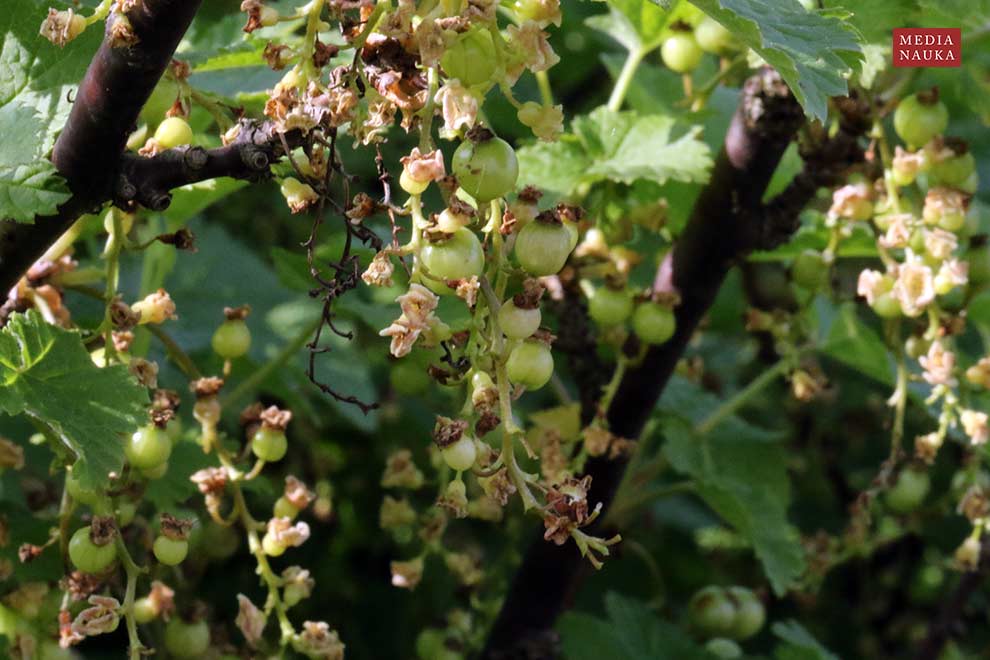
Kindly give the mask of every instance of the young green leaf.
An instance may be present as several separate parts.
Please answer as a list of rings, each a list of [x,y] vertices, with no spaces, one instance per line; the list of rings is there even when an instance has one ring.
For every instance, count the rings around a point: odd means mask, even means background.
[[[668,399],[661,405],[668,414],[663,424],[666,441],[664,453],[675,469],[694,478],[697,483],[697,491],[709,506],[751,543],[774,590],[783,594],[805,569],[805,559],[797,532],[788,522],[787,512],[790,502],[790,487],[785,464],[785,453],[775,435],[748,425],[737,418],[730,418],[702,439],[693,431],[693,424],[677,416],[685,408],[678,406],[676,401]],[[709,399],[698,389],[692,399],[692,408],[698,409],[698,399]]]
[[[105,485],[108,473],[121,470],[124,455],[121,435],[132,432],[147,421],[148,392],[138,384],[123,364],[100,368],[93,363],[78,334],[46,323],[35,310],[24,314],[13,314],[0,333],[0,411],[8,415],[26,414],[45,423],[77,457],[73,472],[85,486]]]
[[[565,134],[558,143],[530,145],[519,150],[520,173],[519,182],[563,195],[569,195],[580,185],[588,185],[605,180],[629,183],[642,179],[662,183],[671,180],[686,182],[704,182],[712,163],[709,148],[699,138],[699,130],[696,126],[674,138],[675,119],[662,115],[640,115],[635,112],[615,112],[600,106],[588,115],[575,118],[572,127],[573,133]]]
[[[791,620],[784,622],[773,623],[772,632],[785,643],[780,645],[775,649],[775,657],[779,660],[837,660],[837,656],[832,653],[818,642],[805,628],[795,621]]]
[[[827,99],[832,96],[845,96],[848,91],[846,77],[851,70],[851,64],[862,56],[859,38],[854,28],[835,15],[808,11],[795,0],[771,2],[767,0],[690,0],[693,4],[714,18],[777,70],[787,83],[809,117],[824,121],[827,116]]]
[[[605,608],[609,618],[607,621],[584,613],[566,613],[558,625],[565,656],[571,660],[596,660],[602,658],[618,660],[651,660],[659,658],[676,658],[680,660],[703,660],[711,657],[675,626],[658,618],[656,614],[639,601],[610,591],[605,597]]]
[[[95,28],[87,31],[63,48],[59,48],[38,35],[38,27],[47,12],[47,3],[34,0],[6,3],[0,19],[0,33],[6,34],[0,54],[0,135],[4,136],[0,146],[0,218],[32,223],[35,214],[51,214],[71,195],[46,156],[72,107],[67,93],[78,83],[101,37],[101,31]]]

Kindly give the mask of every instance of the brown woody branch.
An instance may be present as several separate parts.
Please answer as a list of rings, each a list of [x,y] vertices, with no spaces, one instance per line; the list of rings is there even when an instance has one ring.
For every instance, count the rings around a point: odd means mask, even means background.
[[[642,361],[625,374],[606,416],[612,433],[628,438],[638,438],[694,332],[713,302],[731,266],[750,251],[778,244],[796,228],[796,216],[820,185],[828,185],[862,155],[857,143],[863,125],[846,122],[836,137],[805,152],[806,166],[784,192],[765,206],[761,198],[786,148],[803,121],[800,108],[777,73],[766,68],[747,81],[710,180],[698,198],[691,217],[673,252],[673,281],[683,300],[676,309],[677,333],[665,344],[650,348]],[[544,541],[541,534],[529,547],[487,641],[483,658],[552,658],[555,641],[552,627],[559,614],[569,606],[587,566],[573,545],[558,547]],[[592,458],[586,463],[586,474],[593,476],[590,502],[602,502],[607,511],[625,471],[627,461]],[[590,534],[604,533],[592,528]]]
[[[209,151],[195,147],[167,151],[149,159],[125,152],[127,139],[135,127],[138,115],[172,58],[176,47],[187,29],[203,0],[142,0],[126,13],[137,41],[133,46],[113,46],[110,36],[113,25],[121,18],[114,12],[107,21],[107,35],[93,59],[76,93],[70,116],[55,145],[51,161],[65,179],[73,196],[53,215],[36,217],[33,225],[0,220],[0,291],[8,291],[20,277],[76,219],[110,201],[127,208],[140,204],[159,211],[168,206],[171,188],[224,175],[251,180],[267,176],[268,168],[280,155],[280,141],[269,124],[244,123],[238,139],[231,145]]]

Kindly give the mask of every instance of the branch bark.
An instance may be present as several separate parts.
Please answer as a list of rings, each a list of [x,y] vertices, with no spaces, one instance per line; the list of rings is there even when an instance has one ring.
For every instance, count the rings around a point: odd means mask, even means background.
[[[165,70],[203,0],[141,0],[126,15],[137,41],[132,47],[112,46],[111,31],[121,17],[115,13],[108,18],[105,38],[79,86],[69,118],[53,149],[52,161],[69,186],[72,196],[54,215],[36,217],[33,225],[0,220],[0,291],[8,291],[26,271],[69,226],[83,214],[97,210],[108,200],[127,209],[139,204],[161,212],[171,202],[170,190],[178,186],[223,176],[253,180],[267,177],[270,165],[283,155],[282,139],[268,122],[241,121],[239,137],[231,144],[214,150],[191,147],[168,150],[148,159],[125,151],[126,143],[137,122],[138,115]],[[284,135],[290,148],[299,144],[298,131]]]
[[[625,374],[606,416],[612,432],[625,438],[637,439],[703,315],[707,312],[731,266],[740,256],[767,243],[767,237],[782,234],[784,211],[791,208],[794,217],[817,187],[812,174],[806,174],[789,187],[785,197],[765,208],[761,198],[789,142],[793,139],[803,119],[800,108],[777,73],[766,68],[747,81],[710,180],[700,195],[688,223],[673,250],[673,279],[683,302],[675,309],[678,330],[668,343],[648,349],[644,360]],[[489,659],[554,657],[552,627],[558,615],[570,605],[587,565],[572,543],[559,547],[545,542],[540,535],[529,547],[487,641],[483,656]],[[626,468],[626,461],[594,458],[586,463],[586,473],[592,476],[591,502],[601,502],[608,509]]]

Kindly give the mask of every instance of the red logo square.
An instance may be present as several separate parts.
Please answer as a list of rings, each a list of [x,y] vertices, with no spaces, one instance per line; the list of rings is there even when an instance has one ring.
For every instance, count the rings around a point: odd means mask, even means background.
[[[894,28],[893,33],[893,63],[895,67],[961,67],[961,28]]]

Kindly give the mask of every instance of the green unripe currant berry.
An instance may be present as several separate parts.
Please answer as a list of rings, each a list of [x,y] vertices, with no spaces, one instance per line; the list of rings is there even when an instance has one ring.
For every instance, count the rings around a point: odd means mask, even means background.
[[[162,478],[167,474],[169,465],[168,460],[155,467],[139,470],[142,477],[148,480],[156,480]]]
[[[552,354],[549,347],[543,341],[527,340],[513,348],[506,363],[507,375],[511,382],[525,387],[530,390],[535,390],[544,386],[551,378],[554,366]]]
[[[517,236],[514,247],[514,253],[520,265],[530,274],[538,277],[557,274],[563,267],[572,249],[572,235],[569,229],[559,222],[547,222],[538,218],[524,226]]]
[[[417,638],[415,643],[418,660],[437,660],[446,650],[445,644],[446,640],[446,636],[444,631],[434,628],[428,628],[421,631]]]
[[[84,488],[70,469],[66,471],[65,488],[72,499],[79,503],[93,507],[105,499],[101,493],[95,490]]]
[[[136,515],[137,505],[131,501],[122,501],[117,504],[116,513],[116,518],[118,527],[126,527],[132,523]]]
[[[469,279],[473,276],[480,276],[484,268],[484,250],[475,233],[466,228],[460,228],[452,234],[449,239],[435,242],[428,242],[420,249],[420,258],[431,276],[442,280]],[[434,279],[424,278],[423,283],[434,292],[441,295],[453,293],[443,282]]]
[[[504,334],[511,339],[519,340],[528,338],[539,329],[542,318],[539,307],[529,309],[516,306],[513,300],[509,299],[499,308],[498,319],[499,327]]]
[[[739,644],[730,639],[722,638],[715,638],[708,641],[705,645],[705,650],[710,654],[722,660],[731,660],[743,657],[743,652]]]
[[[178,617],[173,617],[165,627],[165,648],[172,655],[183,660],[202,657],[210,647],[210,633],[206,621],[198,621],[190,623],[184,622]]]
[[[201,548],[208,558],[212,559],[221,560],[229,558],[235,554],[241,542],[241,537],[230,527],[226,527],[213,523],[204,526],[200,543],[197,543],[197,548]]]
[[[793,281],[800,286],[808,290],[813,291],[820,289],[827,282],[829,269],[827,264],[822,254],[815,250],[805,250],[795,258],[791,272]]]
[[[177,565],[183,561],[186,557],[188,552],[188,541],[181,539],[173,539],[163,535],[159,535],[155,540],[153,544],[153,551],[157,560],[164,565],[173,566]]]
[[[676,319],[671,309],[663,305],[647,301],[636,307],[632,319],[632,326],[633,330],[640,340],[648,344],[663,344],[672,337],[676,329]]]
[[[135,619],[139,624],[146,624],[157,618],[157,612],[155,607],[149,597],[143,597],[135,600],[133,607],[133,611]]]
[[[738,49],[738,43],[734,38],[731,32],[709,16],[705,16],[699,24],[694,28],[694,36],[700,48],[707,52],[719,55]]]
[[[266,533],[262,539],[262,548],[266,555],[275,557],[280,556],[286,551],[287,547],[271,534],[266,532]]]
[[[418,181],[412,178],[404,168],[400,175],[399,182],[401,188],[407,193],[411,195],[420,195],[429,187],[430,181]]]
[[[736,612],[733,624],[731,638],[738,640],[745,640],[755,635],[764,625],[766,618],[766,613],[763,604],[751,590],[736,586],[726,590],[728,596],[734,603]]]
[[[975,170],[975,158],[971,152],[967,152],[933,164],[929,173],[929,185],[938,185],[958,188],[963,185]]]
[[[441,66],[449,78],[457,79],[466,87],[485,85],[491,80],[496,71],[498,60],[491,34],[484,27],[480,26],[461,34],[454,43],[447,47],[441,59]]]
[[[916,509],[928,494],[930,487],[930,479],[927,472],[908,468],[900,473],[896,482],[885,494],[886,501],[891,510],[900,514],[908,513]]]
[[[911,147],[919,147],[924,145],[937,135],[942,134],[948,126],[949,113],[946,107],[934,94],[927,93],[921,95],[915,94],[903,99],[899,104],[894,114],[894,127],[899,137]]]
[[[497,137],[487,138],[483,137],[477,141],[469,139],[463,141],[455,151],[452,157],[452,170],[457,178],[460,187],[481,204],[504,196],[514,189],[518,176],[518,162],[515,152],[507,142]]]
[[[428,389],[431,381],[429,374],[424,366],[408,359],[404,359],[392,364],[389,376],[392,388],[399,394],[408,396],[423,393]]]
[[[252,450],[258,458],[267,462],[276,462],[281,460],[285,456],[287,449],[287,439],[284,431],[263,426],[257,430],[252,438]]]
[[[634,302],[632,297],[626,289],[615,289],[605,286],[597,289],[590,299],[588,309],[590,318],[599,325],[607,327],[624,323],[632,314],[634,307]]]
[[[151,470],[166,463],[171,453],[172,444],[166,433],[152,423],[135,431],[124,445],[125,455],[132,466],[141,470]]]
[[[102,545],[97,545],[91,538],[91,527],[87,526],[77,530],[70,539],[68,546],[69,557],[76,568],[85,573],[100,573],[110,566],[116,559],[116,545],[112,542]]]
[[[224,359],[235,359],[247,354],[251,344],[251,333],[244,319],[231,319],[223,322],[217,329],[212,337],[211,344],[214,352]]]
[[[192,130],[187,121],[180,117],[175,116],[166,118],[158,127],[155,132],[154,138],[162,149],[169,149],[189,144],[192,142],[193,136]]]
[[[294,519],[299,515],[299,509],[288,500],[285,496],[281,496],[276,501],[273,507],[273,513],[274,517]]]
[[[708,586],[695,593],[688,605],[688,615],[692,628],[705,637],[716,637],[731,634],[735,623],[736,609],[732,601],[721,587],[715,586]]]
[[[441,450],[441,454],[446,464],[453,470],[460,472],[468,470],[474,465],[477,454],[474,438],[466,434],[464,434],[456,441]]]
[[[686,32],[676,32],[664,42],[661,48],[661,57],[665,65],[676,73],[687,73],[693,71],[699,64],[704,53],[692,33]]]
[[[900,317],[903,313],[899,302],[892,292],[887,292],[877,296],[871,306],[875,313],[882,318],[887,318],[891,319]]]

